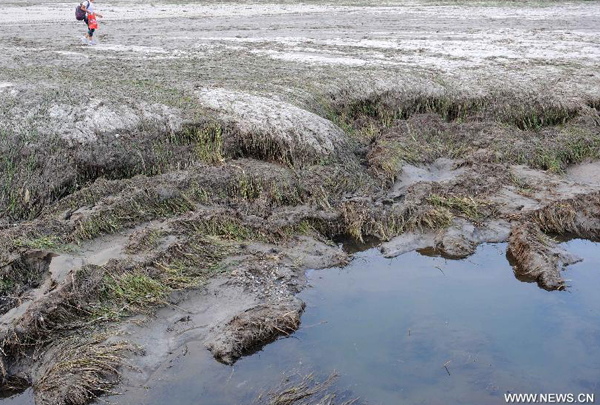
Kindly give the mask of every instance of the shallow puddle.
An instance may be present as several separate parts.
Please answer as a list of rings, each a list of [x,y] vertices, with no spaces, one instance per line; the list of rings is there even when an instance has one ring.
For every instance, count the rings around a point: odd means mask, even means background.
[[[300,295],[307,305],[300,329],[291,337],[279,340],[267,346],[260,352],[240,360],[232,367],[215,362],[200,342],[188,344],[184,355],[159,369],[142,389],[128,389],[119,397],[110,398],[118,403],[156,405],[168,403],[184,405],[204,403],[214,405],[249,404],[258,392],[277,384],[285,373],[295,371],[326,376],[335,370],[340,375],[335,388],[347,391],[371,404],[503,404],[505,392],[532,393],[600,393],[600,245],[588,241],[574,240],[566,243],[568,249],[585,260],[569,268],[565,275],[571,286],[567,292],[548,292],[531,283],[522,283],[515,278],[505,256],[506,244],[480,246],[476,254],[465,260],[453,261],[411,253],[385,260],[375,248],[358,254],[350,266],[310,272],[311,286]]]
[[[23,392],[18,394],[5,396],[0,395],[0,402],[4,405],[34,405],[34,398],[33,391],[30,387]]]

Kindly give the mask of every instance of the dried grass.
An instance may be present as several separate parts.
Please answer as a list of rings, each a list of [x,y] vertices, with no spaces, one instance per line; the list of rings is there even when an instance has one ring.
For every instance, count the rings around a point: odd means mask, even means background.
[[[425,205],[418,205],[409,203],[387,208],[373,207],[369,201],[344,202],[340,208],[342,219],[341,232],[346,234],[357,240],[362,242],[365,236],[372,236],[382,240],[388,240],[405,232],[414,230],[441,229],[449,226],[455,216],[445,207],[433,207]]]
[[[244,313],[235,317],[228,322],[222,335],[217,341],[210,344],[209,348],[215,357],[220,361],[227,364],[232,364],[237,358],[251,353],[281,336],[288,336],[297,330],[300,324],[300,318],[304,308],[304,303],[296,306],[268,305],[259,305],[248,310]]]
[[[35,384],[36,401],[37,405],[61,405],[65,404],[84,405],[102,394],[109,393],[111,388],[117,381],[119,377],[119,369],[123,364],[125,355],[137,349],[129,343],[124,341],[108,342],[106,334],[87,337],[73,337],[58,345],[53,351],[54,357],[51,361],[49,367]]]
[[[285,376],[281,382],[277,387],[262,393],[255,399],[253,405],[349,405],[358,404],[359,398],[347,399],[346,396],[335,392],[332,387],[336,380],[338,375],[334,372],[325,379],[320,380],[312,373],[307,375],[293,374]]]

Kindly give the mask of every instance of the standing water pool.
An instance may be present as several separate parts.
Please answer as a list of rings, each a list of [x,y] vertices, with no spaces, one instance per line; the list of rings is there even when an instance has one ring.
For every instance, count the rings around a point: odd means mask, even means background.
[[[583,393],[600,395],[600,245],[589,241],[573,240],[565,243],[567,249],[583,258],[582,262],[569,267],[565,275],[570,285],[568,291],[549,292],[516,279],[506,258],[506,244],[482,245],[474,255],[464,260],[448,260],[412,252],[393,259],[385,259],[375,248],[355,255],[355,259],[346,267],[309,272],[310,286],[300,296],[307,304],[300,329],[291,337],[280,339],[253,355],[241,359],[233,366],[222,365],[213,360],[200,342],[188,345],[188,354],[157,373],[142,390],[130,389],[112,399],[123,404],[202,404],[219,405],[248,404],[264,389],[278,383],[289,370],[326,376],[335,371],[340,375],[334,386],[372,404],[503,404],[505,393]]]

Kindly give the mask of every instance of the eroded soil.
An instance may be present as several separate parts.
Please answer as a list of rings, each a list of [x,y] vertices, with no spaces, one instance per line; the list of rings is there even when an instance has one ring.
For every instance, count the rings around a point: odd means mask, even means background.
[[[219,361],[229,363],[298,328],[304,305],[295,295],[305,284],[304,270],[342,265],[350,258],[333,240],[339,237],[382,240],[384,254],[392,256],[420,248],[453,258],[467,257],[483,242],[508,242],[516,277],[553,291],[569,288],[562,275],[563,267],[578,260],[556,244],[555,235],[598,238],[600,230],[600,180],[596,174],[600,155],[600,6],[593,2],[486,3],[434,2],[304,4],[155,2],[148,4],[100,1],[96,7],[103,15],[96,46],[81,46],[82,25],[72,20],[73,5],[50,0],[34,5],[17,0],[0,4],[0,311],[3,387],[32,385],[37,404],[85,403],[114,387],[125,364],[139,371],[140,384],[188,341],[201,341]]]

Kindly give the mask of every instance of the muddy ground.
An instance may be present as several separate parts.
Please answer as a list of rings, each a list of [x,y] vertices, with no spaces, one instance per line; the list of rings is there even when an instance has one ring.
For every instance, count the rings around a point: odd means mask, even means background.
[[[95,46],[81,45],[84,24],[74,21],[74,5],[51,0],[31,3],[15,0],[0,3],[0,321],[2,391],[33,386],[37,404],[83,404],[113,389],[124,371],[127,385],[141,384],[191,340],[202,340],[218,361],[229,363],[298,328],[304,304],[294,296],[305,285],[304,270],[340,265],[352,258],[333,240],[379,238],[385,255],[392,256],[416,249],[432,249],[437,254],[458,258],[470,255],[479,243],[507,241],[516,276],[550,290],[569,288],[562,275],[563,267],[578,259],[556,246],[556,235],[597,238],[600,230],[600,3],[587,1],[487,2],[436,1],[303,3],[155,1],[148,3],[97,0],[96,9],[103,14]]]

